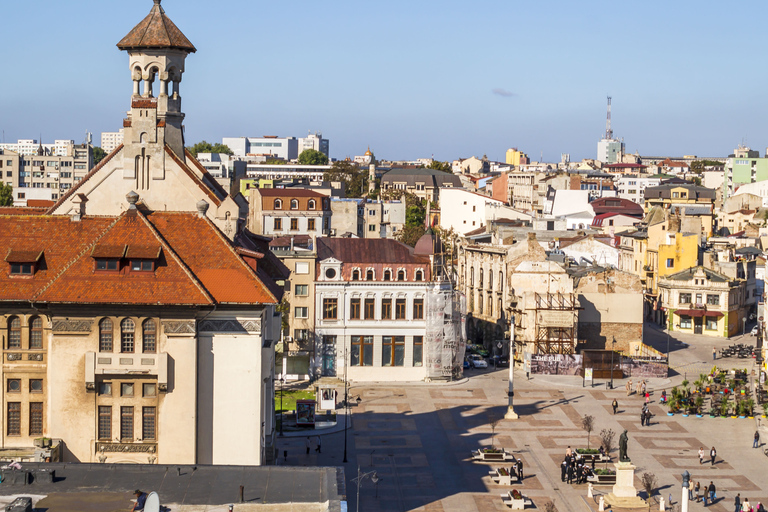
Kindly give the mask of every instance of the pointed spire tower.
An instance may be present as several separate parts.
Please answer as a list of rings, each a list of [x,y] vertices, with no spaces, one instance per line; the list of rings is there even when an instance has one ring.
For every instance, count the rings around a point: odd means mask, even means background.
[[[125,133],[124,138],[124,178],[136,178],[138,189],[148,189],[151,179],[164,179],[164,162],[167,145],[180,160],[185,161],[183,128],[184,115],[181,109],[181,99],[179,87],[185,68],[185,60],[188,54],[197,52],[192,44],[167,16],[161,5],[161,0],[154,0],[154,4],[149,14],[116,45],[119,49],[128,52],[133,88],[130,111],[124,122]],[[156,79],[160,83],[157,91],[153,85]]]

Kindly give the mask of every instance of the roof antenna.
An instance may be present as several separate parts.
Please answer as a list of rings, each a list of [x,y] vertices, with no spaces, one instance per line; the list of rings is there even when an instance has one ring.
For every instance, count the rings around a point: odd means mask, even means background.
[[[611,96],[607,96],[607,110],[606,133],[606,139],[613,139],[613,133],[611,125],[611,100],[612,100]]]

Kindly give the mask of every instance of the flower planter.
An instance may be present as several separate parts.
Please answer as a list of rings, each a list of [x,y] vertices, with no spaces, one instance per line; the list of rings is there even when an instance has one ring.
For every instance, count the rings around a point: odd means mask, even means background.
[[[690,414],[683,413],[682,416],[684,417],[688,417],[689,415]]]
[[[674,416],[674,413],[670,412],[668,412],[667,415],[670,416]]]
[[[701,414],[696,414],[697,419],[698,418],[702,418],[704,416]]]
[[[739,419],[744,419],[747,417],[745,416],[738,416]]]

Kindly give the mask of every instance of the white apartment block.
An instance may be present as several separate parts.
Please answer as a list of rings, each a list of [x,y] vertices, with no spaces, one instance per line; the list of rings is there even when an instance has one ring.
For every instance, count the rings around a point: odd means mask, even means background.
[[[4,149],[1,153],[2,163],[0,170],[2,174],[2,182],[14,188],[14,205],[23,207],[29,199],[57,200],[76,184],[89,172],[93,165],[93,150],[91,145],[72,145],[63,150],[64,155],[57,155],[55,149],[48,154],[45,149],[41,152],[38,144],[38,152],[32,155],[23,155]],[[45,189],[45,192],[26,193],[35,189]]]
[[[617,196],[620,198],[632,201],[642,206],[645,199],[644,195],[646,187],[654,187],[659,185],[661,181],[659,178],[642,177],[627,175],[619,178],[616,182]]]
[[[117,132],[101,132],[101,148],[108,154],[109,154],[122,144],[124,139],[124,129],[122,128]]]
[[[486,225],[486,204],[503,205],[503,202],[477,193],[457,188],[443,188],[439,197],[440,213],[440,228],[447,231],[452,230],[456,233],[462,235]]]
[[[41,153],[45,155],[64,156],[71,156],[74,150],[75,144],[74,140],[55,140],[53,144],[43,144],[34,139],[20,139],[15,143],[0,143],[0,150],[6,150],[15,152],[23,156],[34,155]]]
[[[306,149],[315,149],[328,155],[329,141],[322,138],[322,134],[317,133],[304,138],[268,136],[258,137],[226,137],[222,139],[222,143],[230,148],[237,157],[245,157],[250,155],[271,157],[291,161],[296,160],[301,152]]]

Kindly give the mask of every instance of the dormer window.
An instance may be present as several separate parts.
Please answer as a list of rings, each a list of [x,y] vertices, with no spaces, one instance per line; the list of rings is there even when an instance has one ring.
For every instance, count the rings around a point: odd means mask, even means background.
[[[140,260],[131,260],[131,272],[150,272],[154,271],[154,261],[148,260]]]
[[[161,250],[160,246],[135,246],[129,245],[125,257],[130,260],[130,268],[131,272],[153,272],[155,269],[157,261],[160,257]]]
[[[9,265],[9,272],[11,276],[28,277],[33,276],[37,269],[39,260],[43,257],[43,251],[27,251],[12,249],[10,249],[5,259],[5,260]]]
[[[282,200],[280,199],[275,199],[274,202],[274,208],[275,210],[279,210],[282,209]]]
[[[293,210],[298,210],[299,208],[299,203],[297,199],[292,199],[290,202],[290,209]]]
[[[366,281],[372,281],[375,279],[374,270],[372,269],[368,269],[366,272]]]
[[[405,281],[406,279],[406,274],[405,270],[401,269],[397,271],[397,280],[400,281]]]
[[[314,199],[310,199],[308,202],[308,209],[311,210],[315,210],[316,208],[316,202]]]
[[[417,270],[415,274],[415,281],[423,281],[423,271],[421,270]]]
[[[386,269],[383,274],[383,280],[386,281],[391,281],[391,270],[387,269]]]
[[[355,269],[352,273],[352,281],[359,281],[360,279],[360,271],[359,269]]]
[[[91,255],[95,260],[95,267],[96,271],[111,271],[116,272],[120,270],[120,261],[125,255],[126,249],[127,249],[125,245],[98,245],[92,250]]]
[[[119,259],[109,259],[101,258],[96,260],[96,271],[115,271],[119,270]]]

